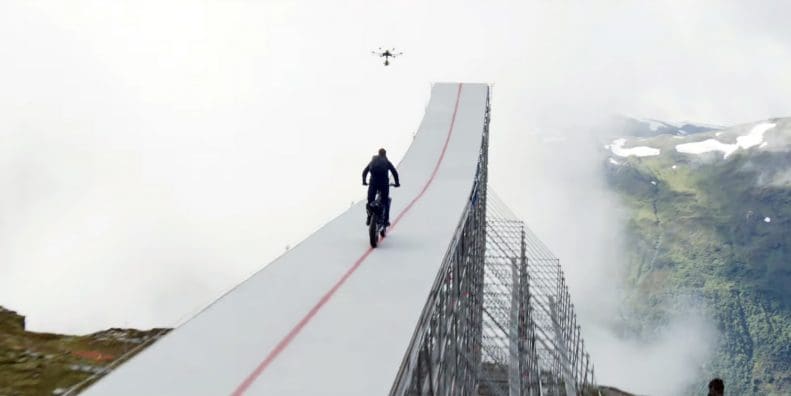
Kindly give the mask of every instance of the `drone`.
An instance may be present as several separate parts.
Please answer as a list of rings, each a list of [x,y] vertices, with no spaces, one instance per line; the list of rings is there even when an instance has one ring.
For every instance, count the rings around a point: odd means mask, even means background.
[[[372,54],[385,58],[384,65],[384,66],[388,66],[390,64],[389,59],[390,57],[394,58],[403,54],[403,52],[395,52],[395,48],[391,49],[384,49],[384,51],[381,47],[376,51],[372,51]]]

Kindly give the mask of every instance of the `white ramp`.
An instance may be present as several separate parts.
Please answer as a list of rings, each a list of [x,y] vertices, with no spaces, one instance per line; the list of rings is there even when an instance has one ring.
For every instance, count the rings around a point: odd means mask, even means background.
[[[398,167],[402,188],[392,188],[391,231],[377,249],[369,248],[364,218],[364,201],[357,204],[220,299],[209,307],[85,391],[89,395],[219,395],[238,394],[273,395],[384,395],[390,391],[441,263],[470,196],[481,146],[488,93],[487,84],[434,84],[425,115],[416,138]],[[361,165],[370,158],[361,153]]]

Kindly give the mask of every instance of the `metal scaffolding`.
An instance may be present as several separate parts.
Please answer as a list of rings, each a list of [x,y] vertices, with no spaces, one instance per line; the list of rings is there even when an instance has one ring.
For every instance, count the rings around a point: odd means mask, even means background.
[[[594,376],[593,366],[584,344],[563,273],[559,261],[523,222],[490,190],[487,203],[487,246],[485,263],[484,334],[483,344],[484,361],[508,370],[507,383],[503,383],[493,394],[514,395],[564,395],[587,394],[593,392]]]
[[[445,256],[390,392],[395,395],[569,395],[589,394],[594,382],[593,367],[584,345],[559,261],[506,205],[487,188],[489,106],[488,99],[482,142],[474,185],[459,225]]]

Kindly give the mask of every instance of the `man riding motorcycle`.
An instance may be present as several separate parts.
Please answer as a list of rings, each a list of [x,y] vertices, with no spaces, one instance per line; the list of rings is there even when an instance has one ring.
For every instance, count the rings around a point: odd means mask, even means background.
[[[397,171],[390,161],[386,158],[386,150],[382,148],[378,150],[378,155],[373,156],[369,163],[364,169],[362,175],[363,181],[363,185],[368,185],[367,202],[366,209],[374,200],[378,191],[381,196],[382,201],[385,205],[384,222],[386,226],[390,226],[389,219],[390,202],[389,195],[389,172],[392,173],[395,181],[394,187],[400,187],[399,176]],[[368,211],[366,221],[366,225],[370,225],[371,213],[372,212]],[[365,181],[369,172],[371,173],[370,183]]]

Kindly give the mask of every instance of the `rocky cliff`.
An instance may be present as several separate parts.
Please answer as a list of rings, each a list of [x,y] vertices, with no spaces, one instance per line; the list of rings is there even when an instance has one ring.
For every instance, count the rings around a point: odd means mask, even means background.
[[[87,335],[63,335],[31,332],[25,330],[25,318],[16,312],[0,307],[0,395],[6,396],[27,395],[55,395],[74,394],[102,376],[112,368],[144,349],[170,330],[168,329],[153,329],[145,331],[129,329],[111,329]]]

